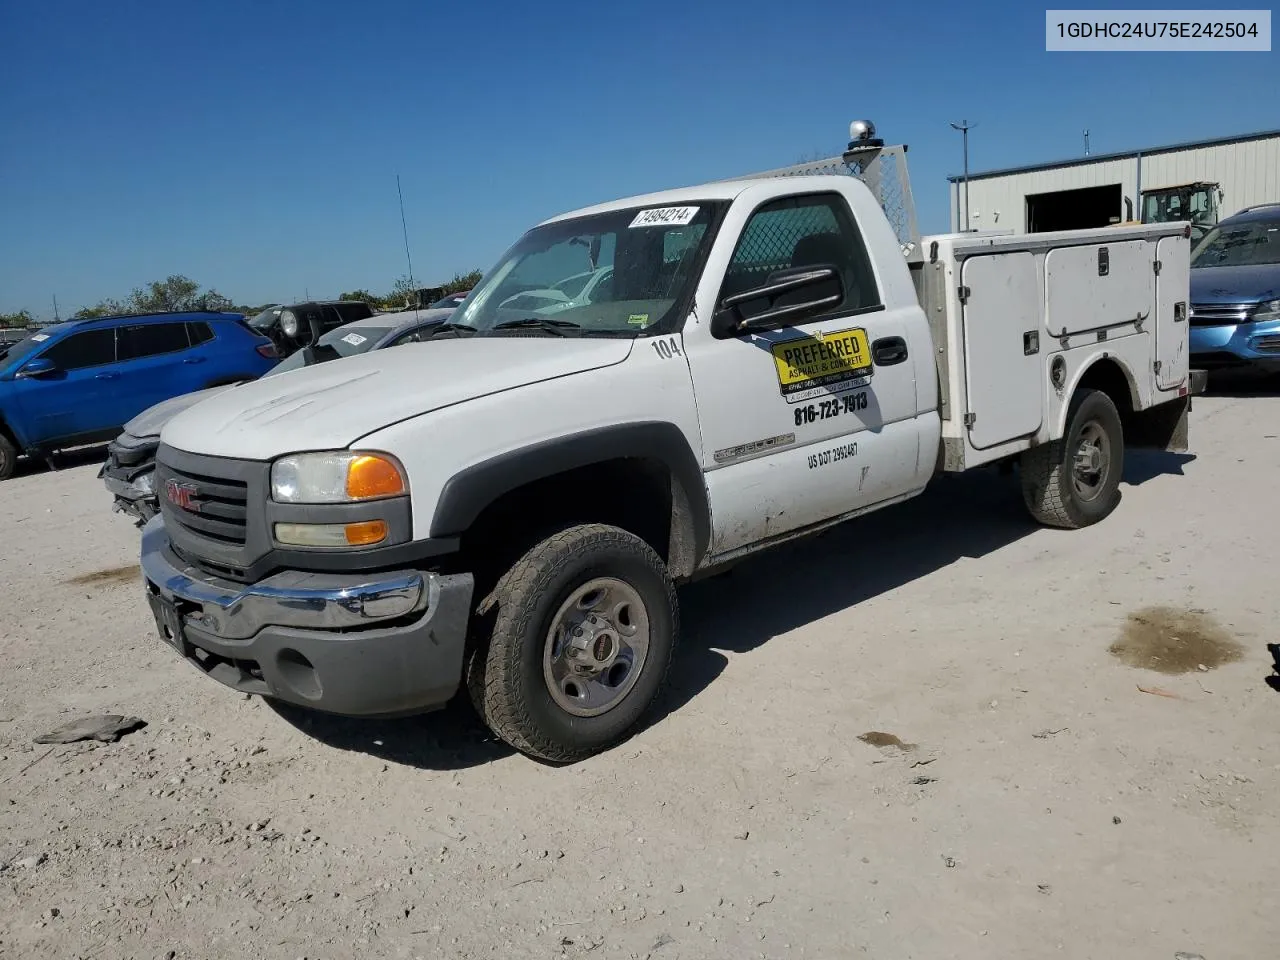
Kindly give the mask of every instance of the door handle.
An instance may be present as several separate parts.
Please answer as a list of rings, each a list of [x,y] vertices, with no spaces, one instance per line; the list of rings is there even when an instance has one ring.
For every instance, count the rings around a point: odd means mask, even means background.
[[[120,374],[115,372],[102,372],[94,376],[96,380],[115,380],[120,378]]]
[[[893,336],[878,339],[872,343],[872,356],[875,364],[879,366],[887,366],[897,364],[906,360],[908,355],[907,344],[902,337]]]
[[[198,356],[194,356],[186,358],[182,361],[185,364],[197,364],[205,362],[205,358]]]

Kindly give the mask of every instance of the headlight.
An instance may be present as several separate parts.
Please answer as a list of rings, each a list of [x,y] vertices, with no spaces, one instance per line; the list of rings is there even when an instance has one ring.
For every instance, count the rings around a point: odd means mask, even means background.
[[[343,451],[291,455],[281,458],[272,465],[271,474],[272,497],[276,502],[315,504],[361,501],[400,495],[407,492],[407,483],[401,466],[387,455]]]
[[[1255,322],[1280,320],[1280,299],[1261,304],[1251,319]]]
[[[137,489],[149,494],[154,493],[154,470],[145,473],[137,477],[133,480],[133,484]]]
[[[294,311],[290,310],[281,311],[280,318],[281,331],[287,336],[291,338],[297,336],[299,325],[298,317]]]

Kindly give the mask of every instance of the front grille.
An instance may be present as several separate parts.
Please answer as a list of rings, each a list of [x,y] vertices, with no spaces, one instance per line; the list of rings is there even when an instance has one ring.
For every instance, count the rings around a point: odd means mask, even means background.
[[[165,486],[163,494],[173,508],[173,519],[180,525],[200,535],[228,544],[244,545],[247,538],[247,482],[205,475],[170,467],[165,472]]]
[[[181,558],[215,576],[237,580],[244,579],[253,565],[267,554],[271,548],[266,511],[270,468],[269,463],[187,453],[161,444],[156,459],[155,489],[172,548]]]
[[[1192,303],[1189,323],[1193,326],[1219,326],[1240,324],[1248,321],[1256,307],[1254,303]]]
[[[1280,335],[1268,335],[1254,338],[1251,344],[1254,350],[1260,353],[1275,354],[1280,354]]]

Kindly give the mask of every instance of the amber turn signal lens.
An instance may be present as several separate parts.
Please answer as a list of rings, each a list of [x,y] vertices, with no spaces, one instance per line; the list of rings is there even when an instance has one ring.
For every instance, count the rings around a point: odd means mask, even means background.
[[[385,540],[389,532],[388,523],[382,519],[344,524],[312,524],[276,523],[274,529],[276,541],[283,544],[312,547],[326,547],[369,546]]]
[[[353,500],[358,500],[399,495],[404,493],[406,489],[405,481],[398,466],[388,459],[375,455],[366,454],[357,456],[351,460],[348,466],[346,488],[347,496]]]
[[[361,522],[349,523],[345,525],[345,536],[348,544],[354,546],[364,546],[378,543],[385,539],[388,533],[388,527],[386,522],[382,520],[373,520]]]

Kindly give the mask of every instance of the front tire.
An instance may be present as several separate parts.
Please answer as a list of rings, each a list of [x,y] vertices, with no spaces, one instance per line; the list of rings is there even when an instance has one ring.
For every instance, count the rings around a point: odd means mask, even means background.
[[[492,626],[469,658],[467,685],[477,712],[496,735],[521,752],[546,761],[565,763],[585,759],[622,741],[649,710],[664,685],[673,656],[679,625],[676,593],[661,559],[643,540],[614,526],[591,524],[570,527],[539,542],[509,568],[480,607],[481,618]]]
[[[15,471],[18,453],[15,445],[4,433],[0,432],[0,481],[9,479]]]
[[[1083,387],[1073,398],[1068,412],[1066,433],[1062,439],[1025,451],[1021,461],[1021,477],[1024,500],[1030,513],[1040,524],[1063,529],[1076,529],[1099,522],[1113,512],[1120,499],[1119,485],[1124,463],[1124,439],[1121,421],[1114,403],[1105,392]]]

